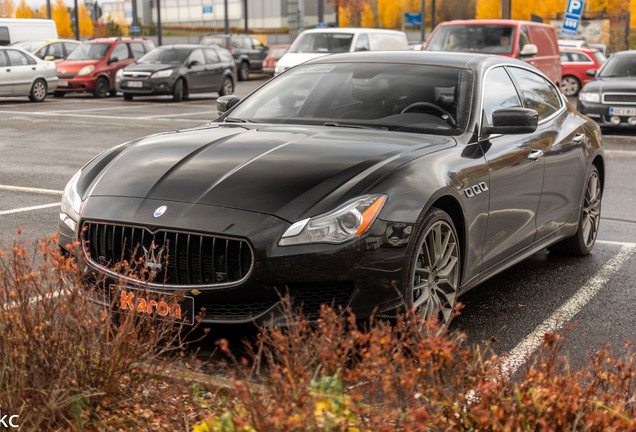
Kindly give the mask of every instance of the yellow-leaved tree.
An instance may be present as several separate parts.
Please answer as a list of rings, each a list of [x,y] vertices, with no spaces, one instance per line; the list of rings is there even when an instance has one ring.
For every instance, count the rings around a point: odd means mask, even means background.
[[[378,20],[380,27],[389,29],[401,27],[402,23],[402,2],[398,2],[394,0],[377,0]]]
[[[0,0],[0,17],[5,18],[10,18],[14,16],[15,6],[13,2],[13,0]]]
[[[89,37],[93,36],[94,30],[93,23],[89,12],[84,3],[83,2],[79,4],[78,14],[79,24],[80,36],[85,37]]]
[[[501,0],[477,0],[476,7],[476,19],[496,19],[501,18]]]
[[[376,26],[375,23],[375,16],[372,9],[371,4],[365,4],[364,8],[362,12],[362,27],[368,28],[372,28]]]
[[[15,16],[17,18],[31,18],[33,17],[33,13],[31,8],[27,5],[26,0],[20,0],[20,2],[17,8],[16,7]]]
[[[71,21],[70,14],[68,8],[64,2],[64,0],[55,0],[55,1],[51,8],[51,18],[55,21],[59,37],[71,37],[74,35],[71,26]]]

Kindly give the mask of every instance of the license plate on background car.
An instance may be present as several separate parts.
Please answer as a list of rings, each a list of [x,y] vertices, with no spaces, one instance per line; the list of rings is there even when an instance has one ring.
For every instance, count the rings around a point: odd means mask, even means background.
[[[65,81],[59,80],[58,83],[58,87],[68,87],[68,85],[69,85],[67,81]]]
[[[137,88],[143,87],[143,83],[140,81],[129,81],[128,83],[127,81],[127,86],[130,87],[139,87]]]
[[[636,108],[616,107],[610,107],[609,112],[610,115],[623,116],[636,116]]]
[[[136,309],[140,313],[158,319],[175,319],[175,321],[190,325],[194,325],[194,298],[189,296],[183,296],[178,303],[175,296],[169,293],[128,287],[118,287],[114,285],[110,285],[109,289],[110,303],[115,311],[123,311]]]

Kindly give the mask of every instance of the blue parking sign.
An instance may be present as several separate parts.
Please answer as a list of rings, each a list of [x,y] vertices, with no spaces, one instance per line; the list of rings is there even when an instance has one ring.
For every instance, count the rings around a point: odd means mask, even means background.
[[[562,27],[562,33],[567,35],[574,36],[576,35],[581,15],[583,11],[584,4],[584,0],[569,0],[568,3]]]

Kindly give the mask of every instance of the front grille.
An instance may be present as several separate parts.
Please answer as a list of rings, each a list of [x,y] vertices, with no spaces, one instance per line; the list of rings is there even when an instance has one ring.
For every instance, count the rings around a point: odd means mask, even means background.
[[[174,286],[210,286],[239,282],[247,276],[252,266],[252,252],[247,242],[243,240],[160,229],[152,232],[143,227],[139,227],[88,222],[83,224],[82,244],[87,258],[96,265],[112,271],[117,263],[126,262],[131,263],[140,262],[140,266],[153,274],[154,282]]]
[[[151,74],[152,73],[146,72],[131,72],[125,71],[124,73],[123,71],[123,76],[127,78],[148,78]]]
[[[603,94],[603,101],[606,103],[617,103],[632,104],[636,103],[636,94],[632,94],[626,93],[628,94]]]
[[[57,74],[58,78],[63,79],[71,79],[75,77],[76,75],[76,73],[68,73],[64,74]]]

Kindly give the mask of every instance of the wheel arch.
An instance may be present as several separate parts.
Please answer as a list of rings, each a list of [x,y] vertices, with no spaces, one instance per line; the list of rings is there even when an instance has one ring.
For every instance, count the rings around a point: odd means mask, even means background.
[[[605,172],[604,162],[603,158],[599,155],[597,155],[592,162],[592,166],[593,164],[597,169],[598,170],[601,182],[601,188],[602,192],[604,190]]]
[[[464,213],[460,204],[454,196],[450,195],[443,195],[434,199],[421,214],[425,214],[430,208],[437,208],[447,213],[455,226],[456,232],[459,239],[462,263],[462,267],[465,262],[467,239],[465,218],[464,217]]]

